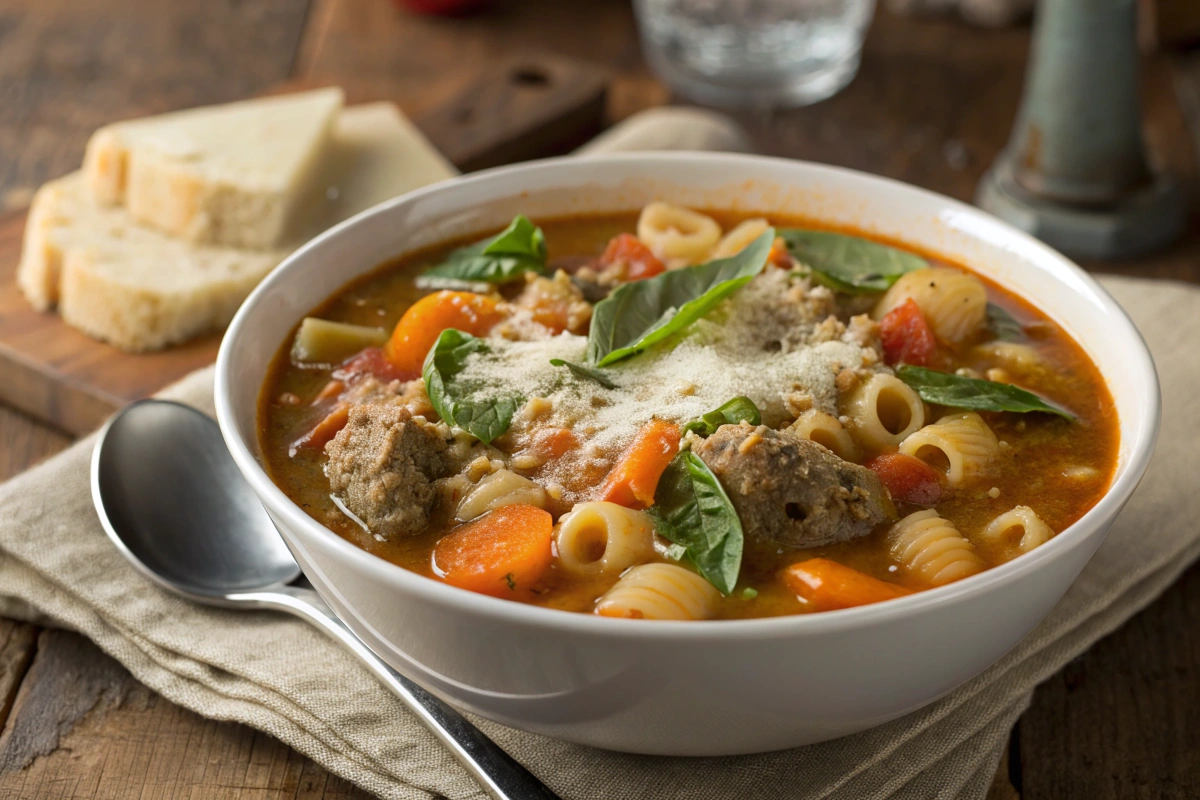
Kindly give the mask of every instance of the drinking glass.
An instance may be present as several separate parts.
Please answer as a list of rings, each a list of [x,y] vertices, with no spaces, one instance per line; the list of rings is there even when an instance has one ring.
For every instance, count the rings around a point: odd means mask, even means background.
[[[807,105],[833,95],[852,80],[859,66],[863,38],[873,13],[875,0],[634,0],[644,52],[652,68],[677,92],[700,103],[731,107],[778,107]]]

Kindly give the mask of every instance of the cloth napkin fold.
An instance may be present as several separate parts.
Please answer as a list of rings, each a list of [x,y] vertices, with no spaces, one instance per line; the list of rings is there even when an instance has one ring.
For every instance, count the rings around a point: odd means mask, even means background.
[[[1159,596],[1200,553],[1200,499],[1195,476],[1200,474],[1200,420],[1189,401],[1200,392],[1200,361],[1193,350],[1200,337],[1200,290],[1186,285],[1111,277],[1102,281],[1136,321],[1160,366],[1164,400],[1162,436],[1146,477],[1085,571],[1045,621],[999,662],[940,701],[900,719],[855,736],[791,751],[731,758],[691,759],[623,755],[567,744],[478,720],[479,726],[565,798],[627,797],[658,798],[792,797],[797,798],[980,798],[985,795],[1012,725],[1029,703],[1033,687]],[[479,788],[400,704],[337,646],[304,623],[281,614],[208,609],[174,597],[134,572],[105,538],[91,505],[88,476],[92,437],[0,487],[0,614],[46,620],[85,633],[144,683],[172,701],[208,717],[235,720],[270,733],[340,775],[386,798],[482,798]],[[212,370],[201,370],[162,394],[212,413]]]

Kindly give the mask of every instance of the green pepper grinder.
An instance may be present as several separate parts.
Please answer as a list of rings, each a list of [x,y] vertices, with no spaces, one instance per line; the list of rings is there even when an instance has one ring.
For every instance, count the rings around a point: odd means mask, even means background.
[[[1142,135],[1142,117],[1139,103],[1135,0],[1040,0],[1038,7],[1033,44],[1022,103],[1010,142],[978,186],[976,201],[980,207],[1028,232],[1071,257],[1119,260],[1164,246],[1180,236],[1186,222],[1186,203],[1182,192],[1172,177],[1151,167]]]

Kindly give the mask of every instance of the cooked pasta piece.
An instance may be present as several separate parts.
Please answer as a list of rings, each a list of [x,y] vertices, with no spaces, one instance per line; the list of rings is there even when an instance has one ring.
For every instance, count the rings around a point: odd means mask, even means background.
[[[850,394],[844,405],[844,411],[851,419],[850,434],[867,451],[878,452],[894,447],[923,426],[925,419],[924,404],[914,390],[894,375],[880,373],[871,377]]]
[[[911,514],[894,524],[887,534],[887,544],[893,558],[903,572],[932,586],[940,586],[976,574],[985,568],[984,562],[975,552],[974,546],[962,536],[951,522],[940,517],[934,509],[928,509]]]
[[[764,218],[755,218],[743,221],[723,236],[712,251],[710,258],[714,259],[730,257],[740,252],[771,226]]]
[[[462,499],[457,508],[455,516],[460,521],[470,521],[488,512],[507,505],[524,504],[544,508],[546,501],[546,492],[540,485],[507,469],[500,469],[483,477]]]
[[[968,477],[982,470],[1000,454],[1000,447],[996,436],[979,415],[973,412],[950,414],[910,435],[902,441],[899,448],[901,453],[919,458],[933,465],[944,469],[948,483],[952,486],[958,486]]]
[[[994,519],[983,531],[983,537],[993,541],[999,541],[1013,537],[1017,531],[1021,536],[1018,545],[1021,552],[1028,552],[1043,544],[1056,534],[1030,507],[1019,505]]]
[[[975,347],[974,352],[978,355],[995,360],[1010,370],[1020,373],[1028,373],[1035,370],[1044,369],[1049,366],[1046,360],[1036,348],[1028,344],[1016,342],[993,341]]]
[[[861,455],[858,447],[838,419],[831,415],[815,409],[810,409],[801,415],[791,426],[791,430],[803,437],[820,444],[844,460],[857,462]]]
[[[572,510],[560,519],[555,536],[559,564],[567,572],[586,575],[617,574],[630,567],[645,562],[654,554],[654,526],[649,516],[643,512],[629,509],[611,502],[596,501],[576,504]]]
[[[986,320],[987,291],[983,283],[974,276],[955,269],[937,267],[917,270],[901,276],[874,308],[873,316],[878,319],[910,298],[914,300],[937,338],[952,344],[963,342],[982,327]]]
[[[682,567],[665,563],[653,563],[634,567],[624,574],[596,603],[595,613],[602,616],[659,620],[702,620],[712,616],[720,596],[716,588],[701,576]]]
[[[637,225],[637,236],[659,258],[666,262],[669,268],[701,263],[706,260],[722,236],[720,225],[710,217],[695,211],[657,200],[644,207],[639,217]]]

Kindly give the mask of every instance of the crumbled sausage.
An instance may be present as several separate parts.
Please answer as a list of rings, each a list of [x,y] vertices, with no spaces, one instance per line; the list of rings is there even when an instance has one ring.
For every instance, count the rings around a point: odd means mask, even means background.
[[[348,510],[360,518],[373,534],[387,538],[417,533],[427,526],[436,495],[434,481],[447,475],[452,469],[447,443],[432,425],[398,405],[359,404],[351,407],[346,426],[325,446],[329,459],[325,469],[332,490],[339,495]]]
[[[793,433],[746,425],[725,425],[693,449],[718,478],[738,513],[747,538],[790,548],[808,548],[861,537],[892,516],[890,504],[878,477],[868,469],[839,458],[826,449]]]

